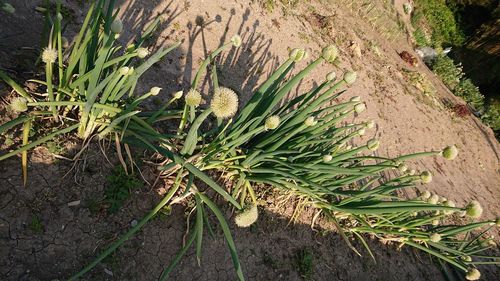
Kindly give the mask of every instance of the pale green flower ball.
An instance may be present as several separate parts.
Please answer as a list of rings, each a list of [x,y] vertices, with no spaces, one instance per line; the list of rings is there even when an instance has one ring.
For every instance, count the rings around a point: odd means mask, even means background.
[[[432,173],[428,171],[425,171],[420,174],[420,176],[421,182],[425,184],[428,183],[430,183],[432,180]]]
[[[56,62],[57,58],[58,57],[57,52],[55,49],[48,47],[44,49],[42,53],[42,61],[46,64],[52,64]]]
[[[372,120],[371,120],[367,122],[366,121],[365,126],[366,128],[371,129],[375,127],[375,122]]]
[[[122,66],[119,70],[119,73],[124,76],[127,75],[128,75],[130,68],[125,66],[123,68]]]
[[[236,225],[242,228],[244,228],[248,227],[257,221],[258,217],[258,209],[256,205],[254,205],[249,208],[240,213],[241,214],[236,215],[235,220]]]
[[[441,241],[441,235],[437,233],[434,233],[429,236],[430,240],[431,241],[435,243],[439,243],[437,242]]]
[[[152,87],[150,90],[151,95],[154,96],[158,95],[162,88],[158,87]]]
[[[479,202],[475,200],[472,200],[466,207],[466,215],[473,218],[479,218],[482,214],[483,210]]]
[[[331,161],[333,159],[332,155],[326,154],[328,155],[324,155],[323,158],[323,162],[327,163]]]
[[[333,45],[331,45],[324,48],[323,47],[322,53],[322,57],[328,62],[332,63],[337,58],[338,54],[338,48]]]
[[[431,197],[431,193],[429,191],[425,190],[421,195],[421,199],[422,198],[426,200],[430,198]]]
[[[174,99],[180,99],[183,95],[183,91],[178,91],[174,93],[173,96]]]
[[[327,81],[331,81],[335,80],[336,76],[336,73],[332,71],[333,72],[331,72],[326,75],[326,79]]]
[[[144,58],[149,55],[149,51],[145,48],[141,47],[137,49],[137,56],[142,59],[143,58]]]
[[[467,271],[466,275],[466,279],[469,280],[473,281],[474,280],[479,280],[481,276],[480,271],[475,268],[469,268]]]
[[[266,118],[265,125],[264,125],[266,130],[270,130],[275,129],[279,126],[280,122],[280,117],[276,115]]]
[[[202,100],[202,96],[201,95],[197,90],[193,89],[191,89],[185,96],[185,101],[187,105],[196,107],[200,105]]]
[[[295,48],[290,51],[289,56],[291,58],[296,62],[297,62],[305,58],[306,56],[306,51],[303,49],[299,48]]]
[[[344,81],[349,85],[351,85],[356,81],[357,77],[357,73],[353,71],[349,71],[344,74]]]
[[[450,146],[447,146],[447,147],[443,149],[441,153],[444,158],[448,160],[452,160],[456,158],[458,154],[458,150],[456,146],[454,145]]]
[[[309,127],[313,126],[317,124],[317,122],[313,116],[311,116],[307,118],[304,122],[304,124],[308,127]]]
[[[439,196],[436,194],[434,194],[430,196],[427,201],[429,203],[435,205],[437,204],[439,200]]]
[[[360,113],[364,111],[366,109],[366,105],[364,103],[360,103],[356,105],[355,104],[354,109],[356,113]]]
[[[238,34],[234,35],[231,39],[231,41],[234,47],[240,47],[242,42],[242,41],[241,37]]]
[[[219,118],[229,118],[235,115],[238,109],[238,97],[236,93],[232,90],[228,88],[220,87],[215,92],[211,102],[211,108],[215,116]]]
[[[27,101],[27,99],[23,97],[16,97],[11,101],[10,105],[13,110],[17,112],[24,112],[28,110]]]

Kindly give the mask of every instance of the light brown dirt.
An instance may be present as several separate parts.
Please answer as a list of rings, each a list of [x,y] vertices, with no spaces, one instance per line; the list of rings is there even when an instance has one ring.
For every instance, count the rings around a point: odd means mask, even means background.
[[[164,88],[161,98],[187,87],[200,61],[209,52],[238,32],[243,38],[242,48],[225,53],[219,60],[221,76],[220,83],[237,91],[243,101],[247,101],[257,84],[282,60],[288,56],[288,47],[305,47],[314,58],[326,44],[336,43],[341,51],[339,66],[323,64],[304,80],[296,92],[304,91],[315,81],[321,81],[328,72],[334,70],[340,75],[349,68],[358,72],[358,81],[341,99],[359,95],[368,104],[367,110],[350,122],[371,119],[377,122],[376,128],[365,135],[361,142],[376,136],[381,138],[380,155],[392,156],[456,144],[460,151],[459,157],[451,162],[436,157],[411,162],[411,167],[420,170],[430,170],[434,175],[433,183],[417,188],[431,190],[462,205],[476,198],[485,208],[485,218],[494,218],[499,213],[500,177],[499,169],[500,147],[492,132],[475,117],[457,118],[443,106],[443,99],[459,102],[422,63],[415,69],[401,60],[397,53],[405,50],[412,53],[412,48],[403,29],[384,30],[384,26],[392,26],[396,20],[394,9],[383,1],[374,1],[379,14],[368,13],[362,2],[340,1],[302,2],[292,9],[279,5],[272,11],[264,9],[258,1],[140,1],[128,0],[121,3],[121,14],[128,32],[121,38],[125,42],[157,14],[164,19],[161,32],[155,46],[170,44],[175,40],[185,40],[180,48],[145,75],[137,91],[145,91],[154,85]],[[42,147],[30,155],[30,180],[27,188],[22,188],[18,159],[0,162],[0,273],[4,280],[43,280],[64,279],[77,271],[131,226],[130,222],[141,217],[159,200],[155,189],[145,186],[128,201],[118,214],[109,216],[90,213],[89,203],[96,198],[102,198],[106,183],[105,178],[111,168],[95,144],[85,155],[86,162],[77,164],[79,170],[62,179],[73,163],[56,160]],[[311,280],[442,280],[439,270],[430,261],[428,256],[405,249],[399,252],[394,247],[371,243],[378,263],[374,264],[365,252],[362,258],[355,255],[336,234],[322,235],[310,230],[311,214],[305,213],[297,223],[287,226],[290,209],[279,208],[270,203],[262,213],[257,225],[249,230],[233,229],[245,273],[249,280],[300,280],[294,260],[296,250],[309,248],[314,254],[314,271]],[[165,220],[155,219],[114,255],[87,275],[83,280],[155,280],[181,246],[186,224],[182,208],[178,207]],[[29,65],[21,65],[17,60],[37,54],[19,47],[37,47],[37,31],[32,28],[42,18],[32,11],[36,4],[29,1],[11,1],[18,9],[16,16],[0,17],[1,53],[0,66],[21,78],[29,78]],[[215,240],[208,238],[204,244],[202,266],[198,267],[192,249],[175,269],[173,280],[234,280],[235,276],[225,243],[220,233]],[[437,90],[434,94],[425,95],[407,80],[404,68],[424,74]],[[41,233],[34,232],[30,225],[34,217],[38,217],[44,227]],[[488,281],[498,274],[498,268],[482,269]],[[195,26],[196,16],[202,16],[208,24],[203,30]],[[71,3],[75,13],[75,22],[80,21],[83,13],[77,4]],[[349,48],[352,40],[360,46],[361,56],[357,56]],[[82,205],[69,208],[66,203],[81,199]],[[231,217],[231,210],[226,210],[227,217]],[[376,16],[382,20],[370,22]]]

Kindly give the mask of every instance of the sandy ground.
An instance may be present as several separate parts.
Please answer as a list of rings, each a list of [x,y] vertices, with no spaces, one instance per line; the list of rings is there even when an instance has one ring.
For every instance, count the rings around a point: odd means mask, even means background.
[[[127,32],[122,38],[124,42],[158,14],[163,18],[161,33],[151,48],[170,44],[176,40],[184,40],[182,46],[146,74],[137,90],[144,91],[155,85],[164,88],[161,99],[187,86],[202,57],[235,34],[240,34],[243,39],[242,48],[224,53],[219,62],[221,72],[220,83],[237,91],[243,101],[248,100],[253,90],[278,62],[287,57],[289,48],[304,47],[310,52],[310,58],[317,56],[323,46],[334,43],[339,46],[341,59],[338,66],[323,64],[302,82],[296,92],[304,90],[333,70],[340,74],[349,69],[357,70],[358,80],[341,100],[357,95],[367,102],[367,110],[351,121],[374,119],[378,125],[360,140],[365,141],[375,136],[381,138],[380,155],[392,156],[425,150],[438,149],[453,143],[460,149],[459,157],[451,162],[438,158],[429,158],[412,162],[410,166],[418,170],[430,170],[434,175],[434,182],[416,189],[433,191],[462,205],[476,198],[485,208],[485,218],[494,218],[499,214],[500,182],[500,147],[492,132],[473,116],[458,118],[444,106],[445,101],[464,103],[449,92],[423,64],[413,67],[401,60],[397,52],[413,50],[403,29],[397,27],[398,17],[403,27],[408,18],[383,1],[374,1],[371,10],[367,3],[335,0],[300,4],[293,9],[279,6],[271,11],[255,1],[139,1],[127,0],[120,5]],[[89,202],[96,198],[102,198],[106,183],[105,179],[112,166],[102,156],[96,144],[69,175],[60,179],[72,167],[72,163],[56,160],[43,148],[35,151],[30,158],[30,180],[27,188],[22,188],[18,158],[0,162],[0,275],[6,280],[49,280],[66,278],[92,259],[102,249],[128,228],[132,220],[141,218],[158,200],[156,189],[146,186],[139,190],[118,214],[110,216],[90,211]],[[336,234],[324,235],[327,231],[313,232],[310,227],[311,214],[305,213],[297,223],[287,226],[290,210],[269,203],[256,226],[248,230],[233,229],[245,273],[249,280],[301,280],[294,258],[299,249],[311,250],[315,259],[312,280],[442,280],[438,268],[431,264],[428,256],[405,249],[397,251],[394,246],[372,243],[378,263],[373,263],[365,252],[365,257],[357,257]],[[115,254],[87,276],[84,280],[155,280],[180,247],[185,230],[184,212],[179,206],[168,218],[155,220]],[[41,23],[41,17],[33,12],[33,1],[12,1],[18,10],[15,16],[1,16],[0,21],[0,66],[21,79],[30,77],[30,60],[38,43],[39,29],[33,29],[33,23]],[[208,239],[204,245],[204,260],[199,268],[191,250],[174,271],[175,280],[234,280],[235,276],[223,238],[219,235],[216,240]],[[424,74],[437,91],[425,94],[408,79],[408,72]],[[483,270],[488,281],[498,274],[498,268],[490,267]],[[80,22],[83,13],[74,2],[74,22]],[[34,231],[31,226],[35,216],[42,223],[42,231]],[[202,29],[194,23],[197,16],[201,16],[207,25]],[[66,203],[81,199],[81,205],[69,208]],[[351,47],[353,42],[359,46],[359,52]],[[396,1],[396,8],[401,13],[400,2]],[[412,196],[416,190],[410,190],[407,196]],[[2,98],[8,94],[3,89]]]

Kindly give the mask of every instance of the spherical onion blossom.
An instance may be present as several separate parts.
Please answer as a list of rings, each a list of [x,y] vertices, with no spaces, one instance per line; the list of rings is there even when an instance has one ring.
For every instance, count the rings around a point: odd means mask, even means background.
[[[151,95],[154,96],[158,95],[162,88],[158,87],[152,87],[150,90]]]
[[[474,280],[479,280],[481,276],[480,271],[475,268],[469,268],[467,271],[466,275],[466,279],[469,280],[473,281]]]
[[[359,114],[359,113],[363,112],[366,108],[366,105],[364,103],[360,103],[354,106],[354,108],[355,112]]]
[[[450,146],[447,146],[447,147],[443,149],[441,153],[444,158],[448,160],[452,160],[456,158],[458,154],[458,150],[456,146],[454,145]]]
[[[336,73],[332,71],[333,72],[331,72],[326,75],[326,79],[327,81],[331,81],[335,80],[336,76]]]
[[[296,62],[297,62],[305,58],[306,56],[306,51],[303,49],[299,48],[295,48],[290,51],[289,56],[291,58]]]
[[[428,199],[427,202],[434,205],[438,203],[439,199],[439,196],[436,194],[431,195]]]
[[[437,242],[441,241],[441,235],[437,233],[434,233],[429,236],[430,240],[431,241],[435,243],[439,243]]]
[[[121,67],[119,70],[119,73],[124,76],[127,75],[128,75],[130,68],[126,66],[123,66],[125,67]]]
[[[211,102],[211,108],[215,116],[219,118],[229,118],[235,115],[238,109],[238,97],[236,93],[232,90],[228,88],[220,87],[215,92]]]
[[[483,210],[479,202],[475,200],[472,200],[466,207],[466,215],[473,218],[479,218],[482,214]]]
[[[331,45],[324,48],[323,47],[322,53],[322,57],[328,62],[332,63],[337,58],[338,54],[338,48],[333,45]]]
[[[430,183],[432,180],[432,173],[428,171],[425,171],[420,174],[420,178],[422,183]]]
[[[44,49],[42,53],[42,61],[46,64],[54,64],[58,56],[56,50],[50,47],[48,47]]]
[[[421,196],[422,198],[427,200],[428,199],[431,197],[431,193],[429,191],[425,190],[426,191],[422,192]]]
[[[178,91],[174,93],[173,96],[174,99],[180,99],[183,95],[183,91]]]
[[[242,41],[241,37],[237,34],[233,36],[232,35],[231,42],[232,43],[234,47],[240,47],[242,42]]]
[[[357,73],[353,71],[349,71],[344,74],[344,81],[349,85],[351,85],[356,81],[357,77]]]
[[[137,56],[142,59],[143,58],[144,58],[149,55],[149,51],[145,48],[141,47],[137,49]]]
[[[24,112],[28,110],[27,101],[27,99],[23,97],[16,97],[11,101],[10,105],[13,110],[17,112]]]
[[[331,161],[333,159],[332,155],[328,154],[326,155],[324,155],[323,158],[323,162],[327,163]]]
[[[257,221],[258,217],[258,209],[256,205],[254,205],[235,216],[235,221],[236,225],[242,228],[244,228],[248,227]]]
[[[185,96],[185,101],[187,105],[196,107],[200,105],[202,100],[202,96],[201,95],[197,90],[193,89],[191,89]]]
[[[279,126],[280,122],[280,117],[276,115],[275,115],[268,117],[265,122],[265,126],[264,124],[266,130],[271,130],[275,129]]]
[[[304,122],[304,124],[308,127],[309,127],[313,126],[317,124],[317,122],[313,116],[311,116],[307,118]]]

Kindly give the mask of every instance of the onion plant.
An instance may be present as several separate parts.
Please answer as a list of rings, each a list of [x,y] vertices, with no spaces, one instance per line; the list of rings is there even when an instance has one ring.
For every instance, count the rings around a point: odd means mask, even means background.
[[[194,223],[189,239],[162,274],[159,280],[165,280],[183,255],[194,243],[197,258],[200,263],[205,229],[211,230],[207,217],[207,211],[213,212],[220,223],[232,255],[238,279],[243,281],[243,275],[229,227],[221,212],[210,197],[214,190],[239,210],[233,221],[240,227],[248,227],[258,220],[257,193],[262,189],[274,188],[301,198],[302,205],[306,204],[332,220],[351,248],[359,253],[350,243],[349,236],[359,239],[373,257],[363,235],[369,234],[382,240],[410,246],[428,253],[466,273],[468,280],[474,280],[479,274],[474,265],[495,263],[492,258],[480,254],[487,248],[478,244],[486,230],[478,235],[472,235],[475,230],[499,223],[495,221],[474,222],[463,226],[445,224],[447,216],[459,213],[475,218],[483,211],[476,201],[464,207],[456,207],[453,202],[425,192],[421,197],[406,199],[398,196],[397,191],[432,181],[432,173],[425,171],[419,173],[407,167],[406,161],[419,157],[440,156],[450,160],[457,158],[458,150],[454,145],[438,151],[421,152],[390,159],[372,154],[380,146],[377,139],[352,147],[353,140],[374,126],[374,122],[346,123],[346,118],[362,112],[366,106],[357,96],[343,102],[337,101],[348,86],[356,81],[356,72],[348,71],[339,80],[334,73],[329,73],[323,82],[291,100],[284,99],[312,69],[321,63],[336,61],[337,49],[334,45],[324,48],[320,56],[296,74],[290,74],[295,64],[308,55],[303,49],[294,49],[287,60],[262,84],[237,116],[238,96],[234,91],[218,84],[216,66],[212,65],[211,78],[212,97],[207,108],[200,110],[202,96],[197,87],[200,75],[216,56],[228,43],[215,51],[203,62],[185,96],[185,105],[177,134],[181,137],[167,145],[152,137],[146,138],[134,132],[126,140],[163,154],[167,159],[158,169],[165,175],[175,175],[174,187],[170,191],[176,193],[182,185],[184,191],[178,195],[177,201],[193,195],[196,204],[192,211]],[[206,176],[205,171],[221,174],[232,183],[227,191]],[[216,119],[215,125],[203,131],[202,126],[213,114]],[[154,210],[176,201],[170,192],[167,200],[163,200]],[[381,173],[394,170],[399,176],[385,180]],[[211,188],[202,190],[194,178],[204,180]],[[118,247],[125,240],[119,239],[110,249]],[[127,238],[141,227],[137,227],[126,233]],[[235,37],[233,44],[238,47],[240,41]],[[105,258],[106,251],[98,259]],[[143,221],[150,219],[149,214]]]
[[[57,0],[55,13],[53,16],[47,11],[46,19],[51,27],[48,44],[41,53],[41,60],[45,69],[45,80],[29,80],[39,84],[47,92],[41,98],[33,93],[29,93],[7,76],[4,72],[0,72],[0,78],[10,85],[19,96],[12,100],[11,108],[20,113],[19,117],[0,126],[0,133],[22,124],[25,135],[22,146],[10,152],[0,155],[0,161],[22,153],[23,171],[26,171],[27,160],[26,156],[28,150],[59,135],[76,131],[79,137],[85,140],[96,134],[101,138],[112,132],[116,132],[117,125],[122,124],[129,130],[142,130],[147,124],[140,115],[140,105],[147,97],[157,95],[161,89],[155,86],[148,92],[138,96],[133,93],[139,78],[153,65],[179,44],[179,42],[168,48],[161,48],[152,55],[142,44],[151,36],[160,19],[156,19],[135,42],[124,49],[117,41],[124,28],[114,9],[115,0],[99,0],[92,3],[79,32],[73,41],[69,44],[63,35],[62,27],[61,3]],[[34,140],[30,140],[27,136],[33,121],[48,121],[58,130]],[[26,183],[26,172],[23,179]]]

